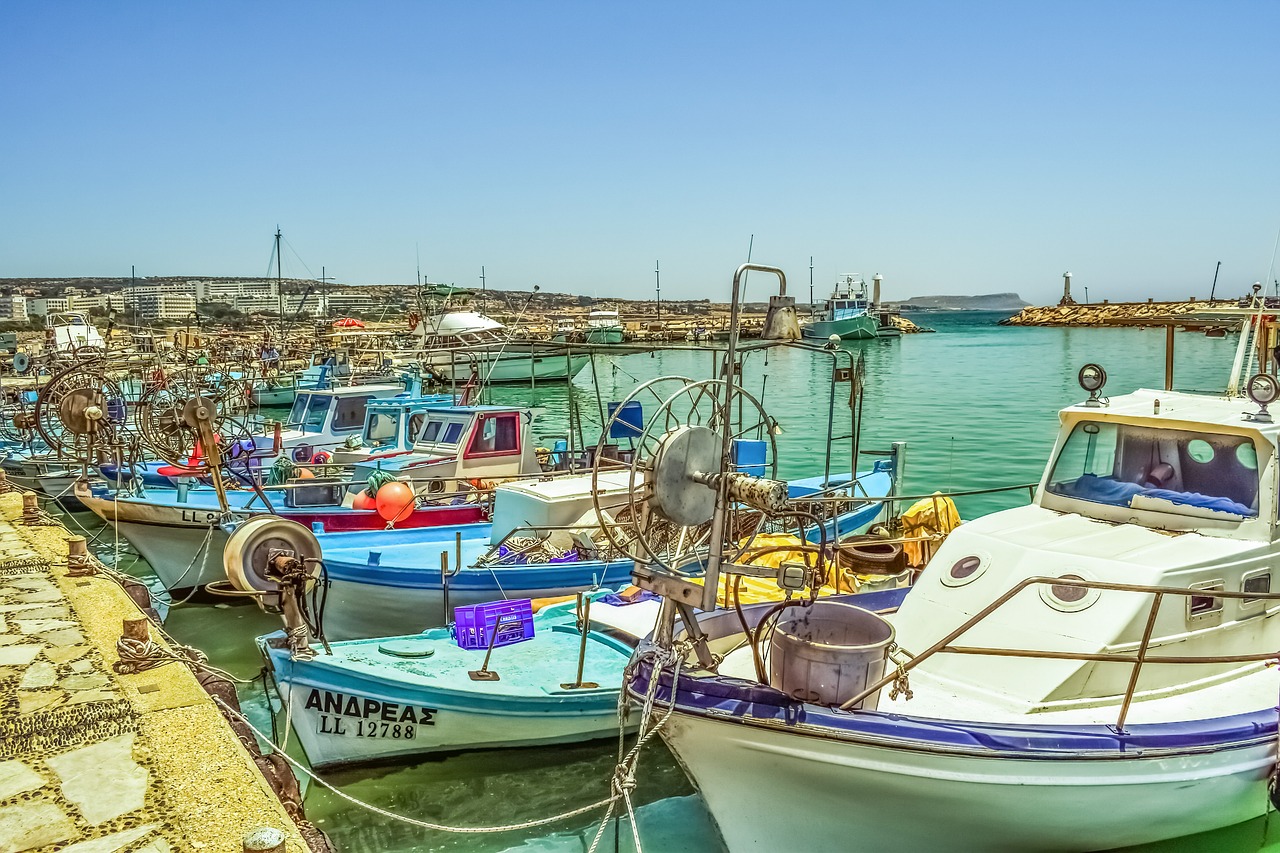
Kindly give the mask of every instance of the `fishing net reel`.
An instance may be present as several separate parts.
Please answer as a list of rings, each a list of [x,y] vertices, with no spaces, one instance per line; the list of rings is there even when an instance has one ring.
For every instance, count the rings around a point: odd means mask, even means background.
[[[265,612],[282,614],[289,648],[293,659],[308,660],[317,655],[309,641],[314,636],[329,650],[323,631],[324,600],[328,582],[324,570],[319,543],[310,529],[293,521],[272,516],[257,516],[234,528],[224,550],[224,569],[232,587],[240,593],[252,595]]]
[[[106,374],[106,361],[98,359],[77,363],[56,374],[40,388],[31,416],[13,419],[16,427],[20,419],[23,426],[30,425],[53,453],[64,459],[91,465],[105,459],[109,450],[121,448],[129,427],[129,412],[124,393],[118,382]]]
[[[735,409],[727,420],[723,404],[726,387],[725,380],[695,381],[685,377],[667,377],[640,384],[614,411],[597,446],[592,468],[593,503],[610,543],[648,569],[679,577],[703,571],[713,550],[728,554],[730,561],[750,547],[756,535],[772,527],[789,511],[787,485],[777,479],[776,422],[753,395],[734,386]],[[632,447],[621,461],[607,454],[609,438],[627,437]],[[636,405],[657,399],[657,408],[644,425],[632,423]],[[601,502],[622,488],[622,505],[610,508]],[[717,505],[724,507],[717,528]]]
[[[227,448],[230,456],[251,434],[249,419],[249,395],[244,381],[205,365],[193,365],[170,371],[158,367],[150,377],[137,406],[138,432],[144,449],[171,465],[213,472],[222,462],[220,447]]]

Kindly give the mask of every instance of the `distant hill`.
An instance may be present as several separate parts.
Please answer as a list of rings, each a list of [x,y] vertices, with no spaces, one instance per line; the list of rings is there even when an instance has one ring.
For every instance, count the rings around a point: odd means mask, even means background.
[[[896,304],[897,310],[971,310],[994,311],[1018,311],[1032,304],[1022,300],[1015,292],[972,296],[954,295],[916,296]]]

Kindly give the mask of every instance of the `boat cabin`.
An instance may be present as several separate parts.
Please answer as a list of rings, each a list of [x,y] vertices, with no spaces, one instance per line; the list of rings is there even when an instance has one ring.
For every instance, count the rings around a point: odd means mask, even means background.
[[[1165,391],[1140,390],[1105,402],[1097,399],[1062,410],[1060,434],[1032,504],[975,519],[954,530],[925,569],[893,620],[901,647],[916,651],[927,648],[1024,581],[1042,576],[1065,582],[1029,584],[954,642],[968,647],[1015,647],[1085,655],[1132,654],[1149,629],[1151,655],[1243,654],[1280,644],[1280,605],[1260,599],[1217,597],[1213,592],[1266,593],[1279,589],[1276,468],[1277,426],[1246,400]],[[978,655],[938,655],[919,668],[939,675],[957,695],[998,696],[1029,713],[1084,707],[1125,694],[1132,667],[1103,660],[994,658]],[[1142,667],[1137,689],[1140,696],[1159,696],[1186,683],[1186,667],[1153,663]],[[1070,586],[1073,581],[1193,589],[1194,595],[1164,595],[1148,629],[1153,596],[1145,592]],[[1197,677],[1213,682],[1253,663],[1221,663],[1196,666]]]
[[[540,473],[542,469],[535,450],[531,427],[532,415],[529,409],[497,406],[445,406],[425,406],[409,416],[409,429],[416,420],[420,426],[409,452],[373,455],[357,468],[353,478],[360,482],[376,469],[385,470],[403,480],[412,482],[418,492],[430,495],[460,490],[460,485],[470,480],[486,480]]]
[[[51,351],[64,352],[72,352],[82,347],[106,348],[105,340],[97,328],[90,323],[86,314],[78,312],[51,313],[46,320],[46,348]]]
[[[291,410],[285,423],[282,438],[285,447],[295,448],[291,456],[296,461],[309,461],[310,457],[300,459],[301,450],[329,449],[351,438],[358,438],[365,425],[366,410],[369,402],[394,397],[404,392],[403,385],[384,384],[372,385],[349,386],[324,390],[298,390]]]
[[[456,401],[451,394],[436,394],[416,397],[398,396],[386,399],[378,399],[367,401],[364,426],[361,435],[361,447],[353,449],[344,447],[334,453],[333,462],[343,464],[360,461],[370,456],[410,452],[417,437],[421,433],[429,410],[437,408],[454,406]]]

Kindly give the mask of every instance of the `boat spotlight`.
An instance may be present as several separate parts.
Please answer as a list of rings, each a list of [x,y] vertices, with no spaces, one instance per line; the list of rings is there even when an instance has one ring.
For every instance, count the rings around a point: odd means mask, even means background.
[[[1083,405],[1090,407],[1099,407],[1103,405],[1098,395],[1101,390],[1105,385],[1107,376],[1105,370],[1098,364],[1090,363],[1083,366],[1078,373],[1078,381],[1081,387],[1091,395]]]
[[[1267,409],[1268,405],[1280,398],[1280,382],[1274,376],[1264,373],[1258,373],[1249,379],[1246,386],[1246,395],[1261,408],[1255,413],[1245,413],[1246,419],[1254,421],[1268,423],[1272,422],[1272,418]]]

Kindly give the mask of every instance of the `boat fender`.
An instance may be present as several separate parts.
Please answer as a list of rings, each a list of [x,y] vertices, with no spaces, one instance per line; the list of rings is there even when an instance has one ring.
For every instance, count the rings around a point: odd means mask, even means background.
[[[877,536],[864,535],[851,537],[838,545],[837,552],[838,562],[841,567],[868,574],[897,574],[905,568],[902,545],[896,542],[887,541]]]
[[[312,451],[310,447],[304,443],[296,447],[292,454],[293,461],[300,463],[306,463],[311,459]]]

